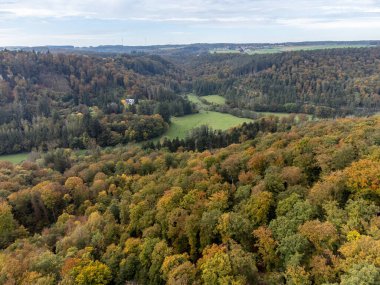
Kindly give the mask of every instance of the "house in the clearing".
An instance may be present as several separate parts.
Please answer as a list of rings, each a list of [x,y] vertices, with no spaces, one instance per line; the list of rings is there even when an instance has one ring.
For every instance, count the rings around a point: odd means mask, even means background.
[[[127,98],[128,99],[121,99],[121,101],[120,101],[122,105],[123,105],[125,109],[130,109],[130,107],[135,105],[136,104],[136,100],[135,99],[131,99]]]
[[[134,105],[135,103],[135,99],[125,99],[126,104],[129,105]]]

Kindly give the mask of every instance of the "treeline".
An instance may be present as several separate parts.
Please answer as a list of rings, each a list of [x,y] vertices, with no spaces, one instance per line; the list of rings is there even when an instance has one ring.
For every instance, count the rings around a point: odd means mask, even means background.
[[[223,113],[227,113],[237,117],[255,119],[257,119],[263,115],[249,109],[232,107],[230,105],[224,104],[225,105],[215,104],[211,103],[201,97],[198,97],[201,102],[206,105],[207,105],[207,110],[212,111]]]
[[[157,56],[139,55],[122,55],[105,57],[80,55],[0,51],[0,154],[31,150],[35,148],[44,149],[48,146],[88,148],[90,140],[102,146],[109,146],[133,140],[138,141],[152,138],[165,132],[166,126],[156,115],[160,115],[167,124],[172,116],[180,116],[196,112],[195,106],[186,99],[178,95],[182,90],[183,72],[167,61]],[[127,98],[135,99],[137,106],[128,106],[122,101]],[[116,119],[126,124],[123,128],[113,126],[112,120]],[[98,110],[90,116],[90,109]]]
[[[294,112],[313,114],[320,117],[344,116],[348,114],[367,114],[380,110],[380,81],[379,72],[380,48],[356,48],[303,51],[251,56],[245,55],[206,55],[192,58],[192,63],[182,62],[188,69],[193,78],[193,89],[198,95],[223,94],[227,99],[227,103],[234,108],[247,108],[255,111]]]
[[[172,116],[181,116],[197,112],[196,106],[179,94],[193,90],[199,95],[222,94],[227,98],[227,106],[212,106],[213,110],[230,113],[242,117],[256,118],[255,111],[268,111],[313,114],[320,118],[358,114],[366,114],[380,110],[379,68],[380,48],[362,48],[358,49],[338,49],[314,51],[304,51],[264,55],[204,55],[164,59],[158,56],[140,54],[132,55],[107,55],[107,57],[82,55],[0,51],[0,138],[0,154],[22,151],[29,151],[34,148],[43,149],[50,145],[64,147],[78,146],[88,148],[87,140],[103,146],[113,145],[135,137],[137,141],[161,134],[164,129],[153,115],[160,115],[167,124]],[[79,125],[73,129],[73,116],[89,108],[98,108],[102,114],[98,119],[98,132],[103,134],[90,135],[91,131],[82,132],[81,137],[71,134],[72,130],[83,129]],[[153,121],[157,122],[152,131],[140,125],[136,127],[129,125],[126,129],[135,128],[136,135],[126,135],[112,129],[110,119],[116,114],[132,117],[126,113],[136,114],[135,120],[125,119],[128,124],[137,124],[137,116],[148,125]],[[128,98],[135,99],[136,105],[128,106],[122,100]]]
[[[144,115],[139,116],[131,113],[126,113],[105,115],[95,107],[91,108],[82,108],[82,112],[79,112],[68,115],[65,120],[61,120],[58,116],[53,116],[52,118],[40,117],[33,118],[32,123],[23,119],[19,125],[14,123],[5,124],[0,126],[0,154],[23,152],[34,150],[45,152],[58,147],[77,149],[81,149],[92,148],[98,145],[103,147],[108,146],[113,146],[130,142],[139,142],[151,139],[161,135],[167,130],[168,125],[159,114],[150,116]]]
[[[110,104],[121,104],[120,99],[127,97],[137,99],[149,99],[157,101],[170,101],[176,97],[175,93],[180,91],[181,72],[171,64],[156,56],[149,56],[145,55],[108,57],[104,58],[92,56],[83,56],[62,54],[14,52],[2,51],[0,55],[1,62],[0,66],[1,82],[1,104],[29,102],[24,111],[29,114],[29,118],[37,113],[38,100],[44,95],[48,97],[47,103],[57,103],[61,107],[83,104],[89,106],[97,106],[106,113]],[[51,108],[55,104],[50,104]]]
[[[116,148],[102,152],[97,149],[79,155],[67,149],[60,149],[44,154],[34,154],[34,160],[17,165],[0,161],[0,283],[5,284],[58,284],[62,285],[113,284],[205,284],[326,285],[380,284],[380,224],[379,220],[380,206],[380,118],[361,119],[341,119],[330,121],[308,122],[285,131],[278,129],[275,133],[259,132],[252,141],[241,138],[242,143],[215,150],[169,152],[164,148],[157,150],[143,150],[139,148]]]

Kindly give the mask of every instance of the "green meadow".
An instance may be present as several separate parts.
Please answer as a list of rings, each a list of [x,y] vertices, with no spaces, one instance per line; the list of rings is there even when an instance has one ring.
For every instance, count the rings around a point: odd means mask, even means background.
[[[226,101],[227,100],[223,97],[219,95],[210,95],[206,96],[200,97],[206,100],[208,102],[214,104],[220,105],[224,105]]]
[[[227,100],[223,97],[219,95],[212,95],[202,96],[198,96],[194,94],[189,94],[187,96],[190,102],[197,104],[199,108],[203,108],[207,106],[201,101],[201,99],[205,100],[210,103],[218,105],[224,105],[226,101]]]
[[[198,105],[198,107],[204,107],[201,105],[204,105],[200,100],[198,96],[194,94],[188,94],[187,97],[189,100],[189,101]]]
[[[245,122],[250,122],[253,120],[246,118],[241,118],[228,114],[204,110],[208,107],[199,99],[201,98],[211,103],[221,105],[225,104],[225,98],[221,96],[217,95],[211,95],[199,97],[194,94],[188,94],[187,96],[189,100],[193,103],[197,104],[198,108],[200,111],[199,113],[185,116],[181,117],[171,117],[171,123],[169,129],[161,138],[165,138],[173,139],[177,137],[180,138],[185,138],[186,134],[191,130],[195,128],[199,127],[203,125],[207,125],[214,129],[225,130],[242,124]]]
[[[301,46],[297,45],[291,46],[275,46],[266,48],[246,50],[244,53],[253,55],[254,54],[268,54],[285,52],[294,51],[298,51],[303,50],[307,51],[312,50],[333,49],[346,48],[355,48],[368,47],[368,45],[363,45],[357,44],[349,45],[327,44],[325,45],[305,45]],[[210,50],[211,53],[228,54],[233,54],[242,53],[238,50],[230,49],[220,49],[216,50]]]
[[[204,125],[207,125],[214,129],[226,130],[226,129],[243,124],[245,122],[251,122],[251,119],[244,118],[240,118],[227,114],[209,111],[202,111],[197,114],[188,115],[183,117],[175,117],[171,119],[172,122],[168,131],[162,136],[170,139],[179,138],[183,138],[186,136],[187,132],[194,128]]]
[[[7,161],[11,162],[15,164],[21,163],[21,162],[26,160],[29,154],[27,153],[18,153],[20,154],[5,155],[1,155],[0,157],[0,161]]]
[[[186,95],[189,100],[197,105],[200,111],[199,113],[180,117],[172,117],[170,126],[167,132],[158,139],[169,138],[169,139],[180,138],[185,138],[187,133],[193,129],[203,125],[207,125],[216,130],[226,130],[233,127],[238,126],[246,122],[252,122],[252,119],[236,117],[230,114],[215,112],[206,110],[207,105],[202,102],[199,97],[193,94]],[[29,153],[20,153],[22,154],[4,155],[0,156],[0,161],[8,161],[17,164],[27,159]],[[210,95],[206,96],[202,96],[201,98],[211,103],[221,105],[225,104],[225,98],[218,95]],[[285,117],[290,114],[285,113],[257,112],[260,114],[266,116],[272,116]],[[78,155],[86,153],[84,151],[77,151]],[[153,140],[157,142],[158,138]]]

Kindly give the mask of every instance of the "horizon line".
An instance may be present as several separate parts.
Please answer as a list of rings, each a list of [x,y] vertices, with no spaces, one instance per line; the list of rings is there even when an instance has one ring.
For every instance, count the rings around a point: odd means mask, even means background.
[[[367,43],[375,42],[373,43],[379,42],[380,44],[380,39],[374,40],[369,40],[363,39],[365,40],[323,40],[311,41],[307,40],[303,41],[296,41],[274,42],[204,42],[184,43],[172,44],[174,43],[162,44],[133,45],[115,44],[87,45],[88,46],[78,46],[70,44],[60,45],[49,44],[45,45],[14,45],[0,46],[0,48],[49,48],[49,47],[53,48],[57,47],[66,48],[87,48],[110,47],[149,47],[172,46],[180,46],[203,45],[268,45],[291,44],[296,44],[319,43],[352,43],[369,42]]]

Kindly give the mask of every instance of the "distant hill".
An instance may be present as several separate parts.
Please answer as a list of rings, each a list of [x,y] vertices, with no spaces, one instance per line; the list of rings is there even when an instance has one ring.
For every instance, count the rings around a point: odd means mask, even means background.
[[[246,52],[213,53],[212,49],[247,48],[233,44],[199,44],[179,46],[126,47],[120,46],[110,46],[79,48],[68,46],[54,46],[27,48],[19,47],[0,51],[0,154],[6,154],[29,151],[36,148],[44,150],[57,147],[87,148],[92,145],[109,146],[130,142],[139,142],[160,136],[166,131],[171,116],[182,116],[196,112],[196,107],[183,95],[192,92],[199,96],[218,94],[225,98],[225,104],[210,106],[210,110],[244,117],[255,112],[277,112],[310,114],[320,118],[353,115],[367,115],[380,111],[380,47],[377,42],[321,42],[317,43],[297,43],[303,50],[267,52],[270,47],[284,48],[287,44],[256,44],[256,48],[266,48],[265,54],[250,54]],[[124,105],[126,99],[134,99],[136,104],[130,106]]]
[[[204,54],[187,58],[176,58],[175,61],[194,78],[193,87],[195,93],[200,96],[212,94],[218,94],[226,97],[228,105],[233,108],[248,109],[255,111],[292,112],[299,112],[313,114],[319,117],[344,116],[350,114],[365,114],[380,111],[380,47],[372,47],[368,48],[342,48],[310,50],[250,55],[229,53],[219,54]]]
[[[220,51],[224,52],[231,51],[244,53],[254,51],[276,51],[280,48],[290,48],[294,47],[299,48],[312,46],[318,48],[331,47],[362,46],[380,46],[380,40],[378,41],[330,41],[308,42],[297,42],[275,43],[212,43],[210,44],[204,43],[169,45],[134,46],[114,45],[107,45],[83,47],[77,47],[68,45],[60,46],[51,46],[53,45],[28,47],[24,46],[15,46],[3,47],[2,49],[29,51],[63,53],[61,52],[76,53],[110,53],[114,54],[125,53],[144,53],[169,55],[178,54],[198,54],[206,52],[215,52]]]
[[[22,51],[1,51],[0,56],[0,154],[5,154],[29,151],[36,148],[40,150],[58,147],[87,148],[93,145],[110,146],[131,141],[140,141],[150,139],[160,135],[165,131],[171,115],[180,116],[194,112],[192,104],[179,95],[182,91],[184,73],[170,62],[157,55],[120,55],[113,57],[98,57],[85,55],[54,53],[41,53]],[[135,100],[138,105],[128,106],[123,104],[127,98]]]

